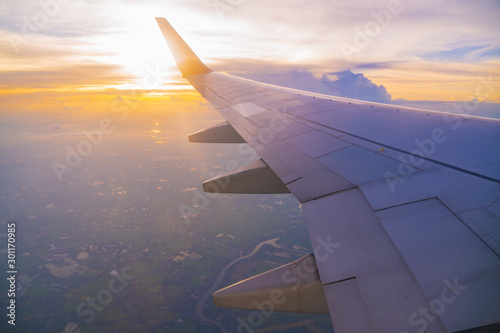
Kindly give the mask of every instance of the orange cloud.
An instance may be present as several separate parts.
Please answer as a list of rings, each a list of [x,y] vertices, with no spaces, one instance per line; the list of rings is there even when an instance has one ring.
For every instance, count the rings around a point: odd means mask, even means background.
[[[110,64],[89,63],[85,64],[52,68],[43,68],[31,70],[7,70],[0,73],[0,89],[66,89],[86,87],[96,87],[122,84],[131,82],[130,76],[122,73],[119,66]]]

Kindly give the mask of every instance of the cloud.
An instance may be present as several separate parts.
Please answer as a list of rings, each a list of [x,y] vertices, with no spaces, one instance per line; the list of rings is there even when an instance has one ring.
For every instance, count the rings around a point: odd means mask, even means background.
[[[398,105],[415,108],[429,110],[446,112],[453,113],[462,112],[470,114],[475,116],[479,116],[491,118],[500,119],[500,105],[497,103],[477,102],[477,107],[471,112],[467,112],[463,106],[464,102],[462,101],[448,102],[450,101],[414,101],[402,99],[393,100],[393,103]]]
[[[56,62],[61,59],[69,60],[70,59],[81,58],[84,56],[96,56],[109,55],[111,52],[105,52],[101,50],[97,51],[90,42],[76,39],[54,37],[41,34],[19,34],[0,28],[0,55],[4,60],[9,60],[14,63],[28,62],[32,65],[35,60],[37,65],[41,62]]]
[[[497,57],[500,53],[500,42],[498,42],[489,45],[485,47],[480,48],[470,52],[469,53],[465,55],[465,58],[470,61],[475,60],[483,56],[496,55]]]
[[[381,85],[377,85],[360,73],[356,74],[351,71],[343,71],[345,72],[330,73],[327,75],[323,75],[320,81],[333,92],[338,91],[339,95],[343,97],[347,97],[371,101],[378,102],[388,102],[391,100],[391,96],[387,91],[385,87]],[[336,77],[336,80],[331,80],[331,76]]]
[[[110,15],[113,7],[120,5],[115,1],[110,1],[106,4],[96,1],[84,1],[80,0],[70,1],[42,0],[43,1],[20,0],[7,2],[6,0],[0,10],[1,10],[0,28],[20,34],[36,33],[37,34],[58,37],[71,37],[94,36],[100,35],[103,31],[108,30],[117,22],[114,16]]]
[[[318,93],[364,100],[378,102],[384,102],[386,103],[391,101],[391,96],[384,86],[375,84],[361,73],[356,74],[349,70],[324,74],[318,76],[308,71],[298,71],[292,70],[278,74],[269,74],[265,73],[257,74],[244,74],[245,77],[259,81]]]
[[[500,3],[495,0],[400,0],[403,10],[392,17],[349,62],[340,49],[342,42],[353,44],[358,30],[365,30],[368,23],[375,22],[374,14],[387,10],[388,0],[333,1],[329,0],[245,0],[241,1],[173,0],[113,0],[109,1],[85,0],[67,1],[57,9],[46,5],[59,0],[30,0],[8,1],[0,1],[0,56],[4,68],[10,71],[1,77],[3,86],[28,86],[33,82],[33,88],[54,88],[56,79],[61,79],[61,87],[113,85],[131,89],[141,83],[145,75],[145,68],[156,68],[157,64],[172,66],[173,62],[154,21],[153,16],[166,16],[200,57],[216,70],[222,70],[235,74],[239,72],[280,73],[266,78],[281,82],[292,80],[302,88],[334,94],[384,101],[388,98],[387,88],[393,96],[411,99],[465,99],[474,89],[477,78],[492,74],[496,85],[500,58],[498,19],[500,12]],[[216,7],[217,2],[227,5],[222,17]],[[81,63],[88,71],[89,77],[77,69]],[[20,43],[16,51],[12,46],[13,38]],[[38,31],[30,34],[34,24]],[[498,90],[493,100],[499,100]],[[73,73],[82,76],[69,78]],[[102,65],[100,74],[97,62]]]
[[[357,0],[352,2],[321,0],[308,1],[300,0],[279,0],[273,1],[253,0],[239,2],[226,12],[222,21],[226,27],[225,31],[234,36],[234,43],[217,48],[223,55],[232,49],[231,53],[237,52],[239,56],[258,56],[256,52],[269,58],[279,54],[283,60],[307,59],[327,62],[333,58],[344,59],[340,47],[342,42],[353,44],[358,30],[364,31],[368,23],[378,24],[374,16],[388,10],[389,0]],[[467,1],[461,0],[428,0],[416,1],[400,0],[401,11],[390,16],[388,24],[381,26],[380,31],[369,37],[369,42],[354,58],[358,61],[400,61],[422,56],[429,53],[491,44],[497,42],[499,37],[498,18],[500,7],[498,1],[488,0]]]
[[[447,61],[445,62],[468,63],[472,62],[485,61],[497,57],[500,53],[500,43],[492,43],[494,44],[481,45],[477,45],[455,48],[447,48],[444,50],[435,51],[423,54],[421,54],[422,59],[439,62]]]
[[[0,87],[4,89],[9,88],[50,89],[57,88],[94,87],[98,86],[115,85],[126,83],[131,81],[130,76],[122,73],[120,66],[109,64],[88,63],[84,64],[54,68],[31,70],[13,70],[0,72]]]

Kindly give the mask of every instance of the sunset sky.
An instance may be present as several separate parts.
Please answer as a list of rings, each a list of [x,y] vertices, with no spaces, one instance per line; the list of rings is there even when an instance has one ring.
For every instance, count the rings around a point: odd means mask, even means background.
[[[445,101],[462,101],[476,98],[481,102],[500,103],[500,0],[419,0],[381,1],[365,0],[343,1],[321,0],[188,0],[137,1],[131,0],[97,1],[93,0],[24,0],[12,1],[2,0],[0,4],[0,112],[41,112],[51,110],[91,111],[119,96],[142,92],[142,99],[151,101],[150,107],[155,107],[156,103],[178,103],[199,98],[178,72],[154,19],[156,15],[167,18],[201,58],[214,70],[240,74],[263,73],[285,75],[291,71],[305,71],[315,77],[347,70],[362,74],[376,85],[383,85],[394,99]],[[475,89],[484,82],[488,82],[487,89]]]

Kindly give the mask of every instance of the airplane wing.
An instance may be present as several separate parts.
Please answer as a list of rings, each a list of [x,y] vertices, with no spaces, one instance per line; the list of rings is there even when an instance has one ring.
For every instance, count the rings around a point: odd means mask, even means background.
[[[336,332],[458,332],[481,328],[485,331],[498,332],[500,318],[500,121],[472,116],[442,113],[317,94],[265,84],[216,72],[206,67],[164,18],[156,18],[182,74],[228,122],[191,135],[190,142],[247,142],[261,158],[252,163],[205,182],[203,186],[206,192],[239,193],[291,193],[301,202],[314,253],[294,262],[217,291],[213,297],[217,306],[257,310],[268,317],[274,311],[287,311],[330,314]]]

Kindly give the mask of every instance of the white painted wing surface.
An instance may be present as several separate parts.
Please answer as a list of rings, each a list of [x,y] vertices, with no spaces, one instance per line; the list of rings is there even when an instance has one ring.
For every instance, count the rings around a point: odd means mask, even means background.
[[[471,116],[454,115],[316,94],[264,84],[215,72],[197,63],[198,71],[183,65],[182,55],[176,55],[176,61],[188,80],[224,117],[228,123],[257,153],[286,187],[302,203],[321,283],[336,332],[457,332],[481,327],[486,331],[497,332],[500,316],[500,121]],[[178,36],[165,19],[157,19],[169,45],[184,42],[179,37],[174,42],[165,32]]]

